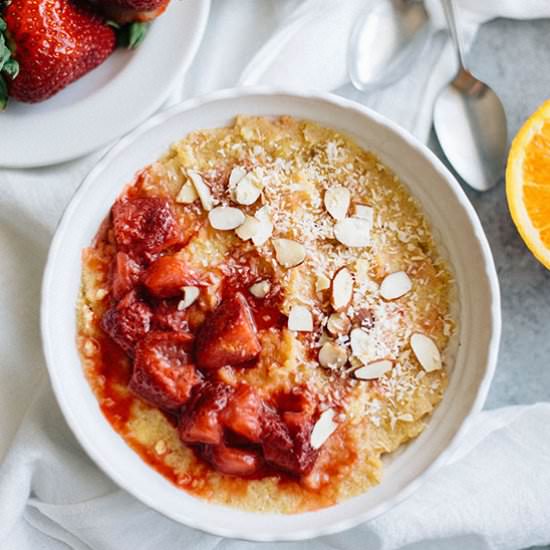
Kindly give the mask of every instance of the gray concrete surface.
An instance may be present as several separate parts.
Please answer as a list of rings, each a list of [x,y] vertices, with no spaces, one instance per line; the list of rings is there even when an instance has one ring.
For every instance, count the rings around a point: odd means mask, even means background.
[[[503,180],[496,188],[482,195],[463,186],[477,211],[489,239],[498,272],[502,295],[503,332],[498,367],[486,406],[488,408],[550,400],[550,272],[537,262],[524,245],[512,222],[507,209]],[[550,20],[518,22],[500,19],[483,26],[468,57],[471,69],[490,84],[501,95],[507,114],[510,141],[529,114],[542,102],[550,97]],[[444,158],[434,137],[430,145],[438,155]]]

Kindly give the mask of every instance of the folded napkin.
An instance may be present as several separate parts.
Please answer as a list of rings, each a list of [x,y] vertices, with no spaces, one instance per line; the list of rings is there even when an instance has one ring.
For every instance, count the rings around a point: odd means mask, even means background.
[[[224,540],[181,526],[142,505],[107,479],[84,454],[63,420],[49,386],[39,336],[40,281],[48,247],[57,222],[72,193],[102,153],[98,152],[79,160],[40,170],[0,170],[0,352],[0,401],[3,410],[0,431],[0,549],[79,549],[220,548],[243,549],[259,546],[239,541]],[[550,404],[482,412],[473,423],[458,454],[409,499],[379,518],[347,532],[305,543],[281,544],[277,548],[311,548],[370,549],[423,548],[513,549],[550,542]],[[258,83],[332,90],[362,102],[393,119],[425,141],[429,132],[434,95],[453,73],[455,60],[444,33],[437,31],[444,26],[439,0],[426,0],[433,19],[433,41],[429,52],[415,64],[406,78],[391,87],[365,95],[353,91],[347,83],[345,60],[347,42],[354,20],[378,0],[216,0],[206,34],[196,60],[176,96],[185,97],[240,83]],[[480,24],[494,17],[533,18],[550,16],[548,0],[460,0],[467,45],[471,43]]]

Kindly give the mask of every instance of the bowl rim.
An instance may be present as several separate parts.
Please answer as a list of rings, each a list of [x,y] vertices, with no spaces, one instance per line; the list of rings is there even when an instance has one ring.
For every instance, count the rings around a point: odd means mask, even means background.
[[[429,148],[396,123],[356,102],[331,93],[308,90],[299,90],[264,85],[230,88],[185,100],[151,117],[117,142],[99,159],[74,192],[57,225],[49,250],[41,288],[41,313],[40,328],[45,358],[54,393],[66,421],[82,447],[102,472],[130,494],[152,509],[177,522],[213,535],[260,542],[287,541],[298,541],[337,533],[349,529],[383,514],[412,495],[427,479],[448,462],[471,423],[473,415],[481,410],[486,399],[496,367],[501,331],[500,288],[492,254],[480,221],[473,207],[456,179]],[[97,175],[110,160],[145,133],[177,114],[194,109],[216,101],[250,97],[252,96],[283,96],[305,100],[316,100],[330,103],[338,107],[353,111],[388,129],[428,161],[439,176],[445,181],[456,200],[463,208],[479,245],[490,293],[491,305],[490,313],[491,331],[487,347],[487,359],[483,374],[470,408],[446,446],[428,466],[394,495],[371,508],[320,527],[303,527],[283,534],[274,532],[248,533],[244,527],[236,526],[231,529],[203,523],[191,518],[184,523],[181,518],[159,509],[153,499],[139,489],[129,485],[124,478],[110,470],[108,460],[90,444],[86,432],[69,412],[69,406],[62,391],[60,377],[55,369],[49,366],[55,364],[52,341],[47,324],[47,313],[50,309],[48,289],[53,282],[54,267],[63,239],[67,224],[82,195],[86,193]]]

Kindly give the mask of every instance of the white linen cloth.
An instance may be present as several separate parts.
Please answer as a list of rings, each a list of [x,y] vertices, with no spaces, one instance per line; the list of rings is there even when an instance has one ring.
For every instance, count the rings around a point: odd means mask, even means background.
[[[86,550],[176,548],[205,550],[215,548],[242,550],[258,546],[207,535],[180,525],[145,507],[106,478],[86,456],[65,424],[51,391],[41,351],[39,328],[40,281],[48,247],[57,222],[72,193],[102,153],[98,152],[79,160],[40,170],[0,170],[0,401],[3,410],[0,425],[0,550],[65,549]],[[347,532],[308,542],[276,545],[281,549],[386,549],[513,549],[550,542],[550,403],[524,407],[513,407],[479,414],[457,455],[410,498],[381,517]],[[347,40],[356,17],[377,0],[215,0],[205,39],[198,56],[183,85],[183,98],[239,83],[264,83],[287,87],[332,90],[365,103],[400,123],[424,141],[428,137],[434,96],[454,71],[453,56],[444,33],[436,33],[430,52],[413,67],[406,79],[389,88],[367,95],[355,93],[346,83],[345,60]],[[494,17],[529,18],[550,17],[549,0],[460,0],[459,4],[468,44],[481,23]],[[426,0],[436,27],[444,25],[438,0]],[[173,94],[182,98],[181,89]]]

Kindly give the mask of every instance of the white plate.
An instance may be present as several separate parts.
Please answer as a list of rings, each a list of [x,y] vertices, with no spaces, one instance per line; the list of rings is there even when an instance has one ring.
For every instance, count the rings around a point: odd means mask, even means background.
[[[425,478],[443,464],[458,444],[468,418],[482,407],[494,371],[500,334],[500,301],[497,277],[488,244],[477,216],[457,182],[431,152],[394,124],[356,104],[331,95],[291,93],[259,88],[246,90],[230,90],[186,102],[154,117],[129,136],[122,139],[96,166],[79,189],[65,212],[51,246],[42,291],[41,324],[45,353],[53,386],[64,415],[82,445],[99,466],[115,481],[146,504],[177,521],[218,535],[262,541],[303,539],[341,531],[381,514],[413,492]],[[88,246],[116,197],[139,169],[156,159],[171,143],[196,129],[228,125],[237,113],[257,115],[285,114],[311,119],[342,130],[356,138],[359,143],[375,152],[399,175],[422,204],[454,269],[460,300],[460,344],[447,392],[424,433],[401,451],[386,459],[382,483],[366,493],[329,508],[297,515],[255,514],[208,503],[177,488],[145,463],[112,428],[101,412],[83,373],[76,348],[75,301],[79,290],[82,248]]]
[[[36,104],[26,104],[10,100],[6,111],[0,114],[0,167],[35,167],[54,164],[76,158],[90,152],[128,132],[157,110],[167,98],[174,85],[193,60],[204,32],[209,12],[210,0],[172,0],[167,9],[152,25],[143,43],[134,51],[118,50],[100,66],[46,101]]]

